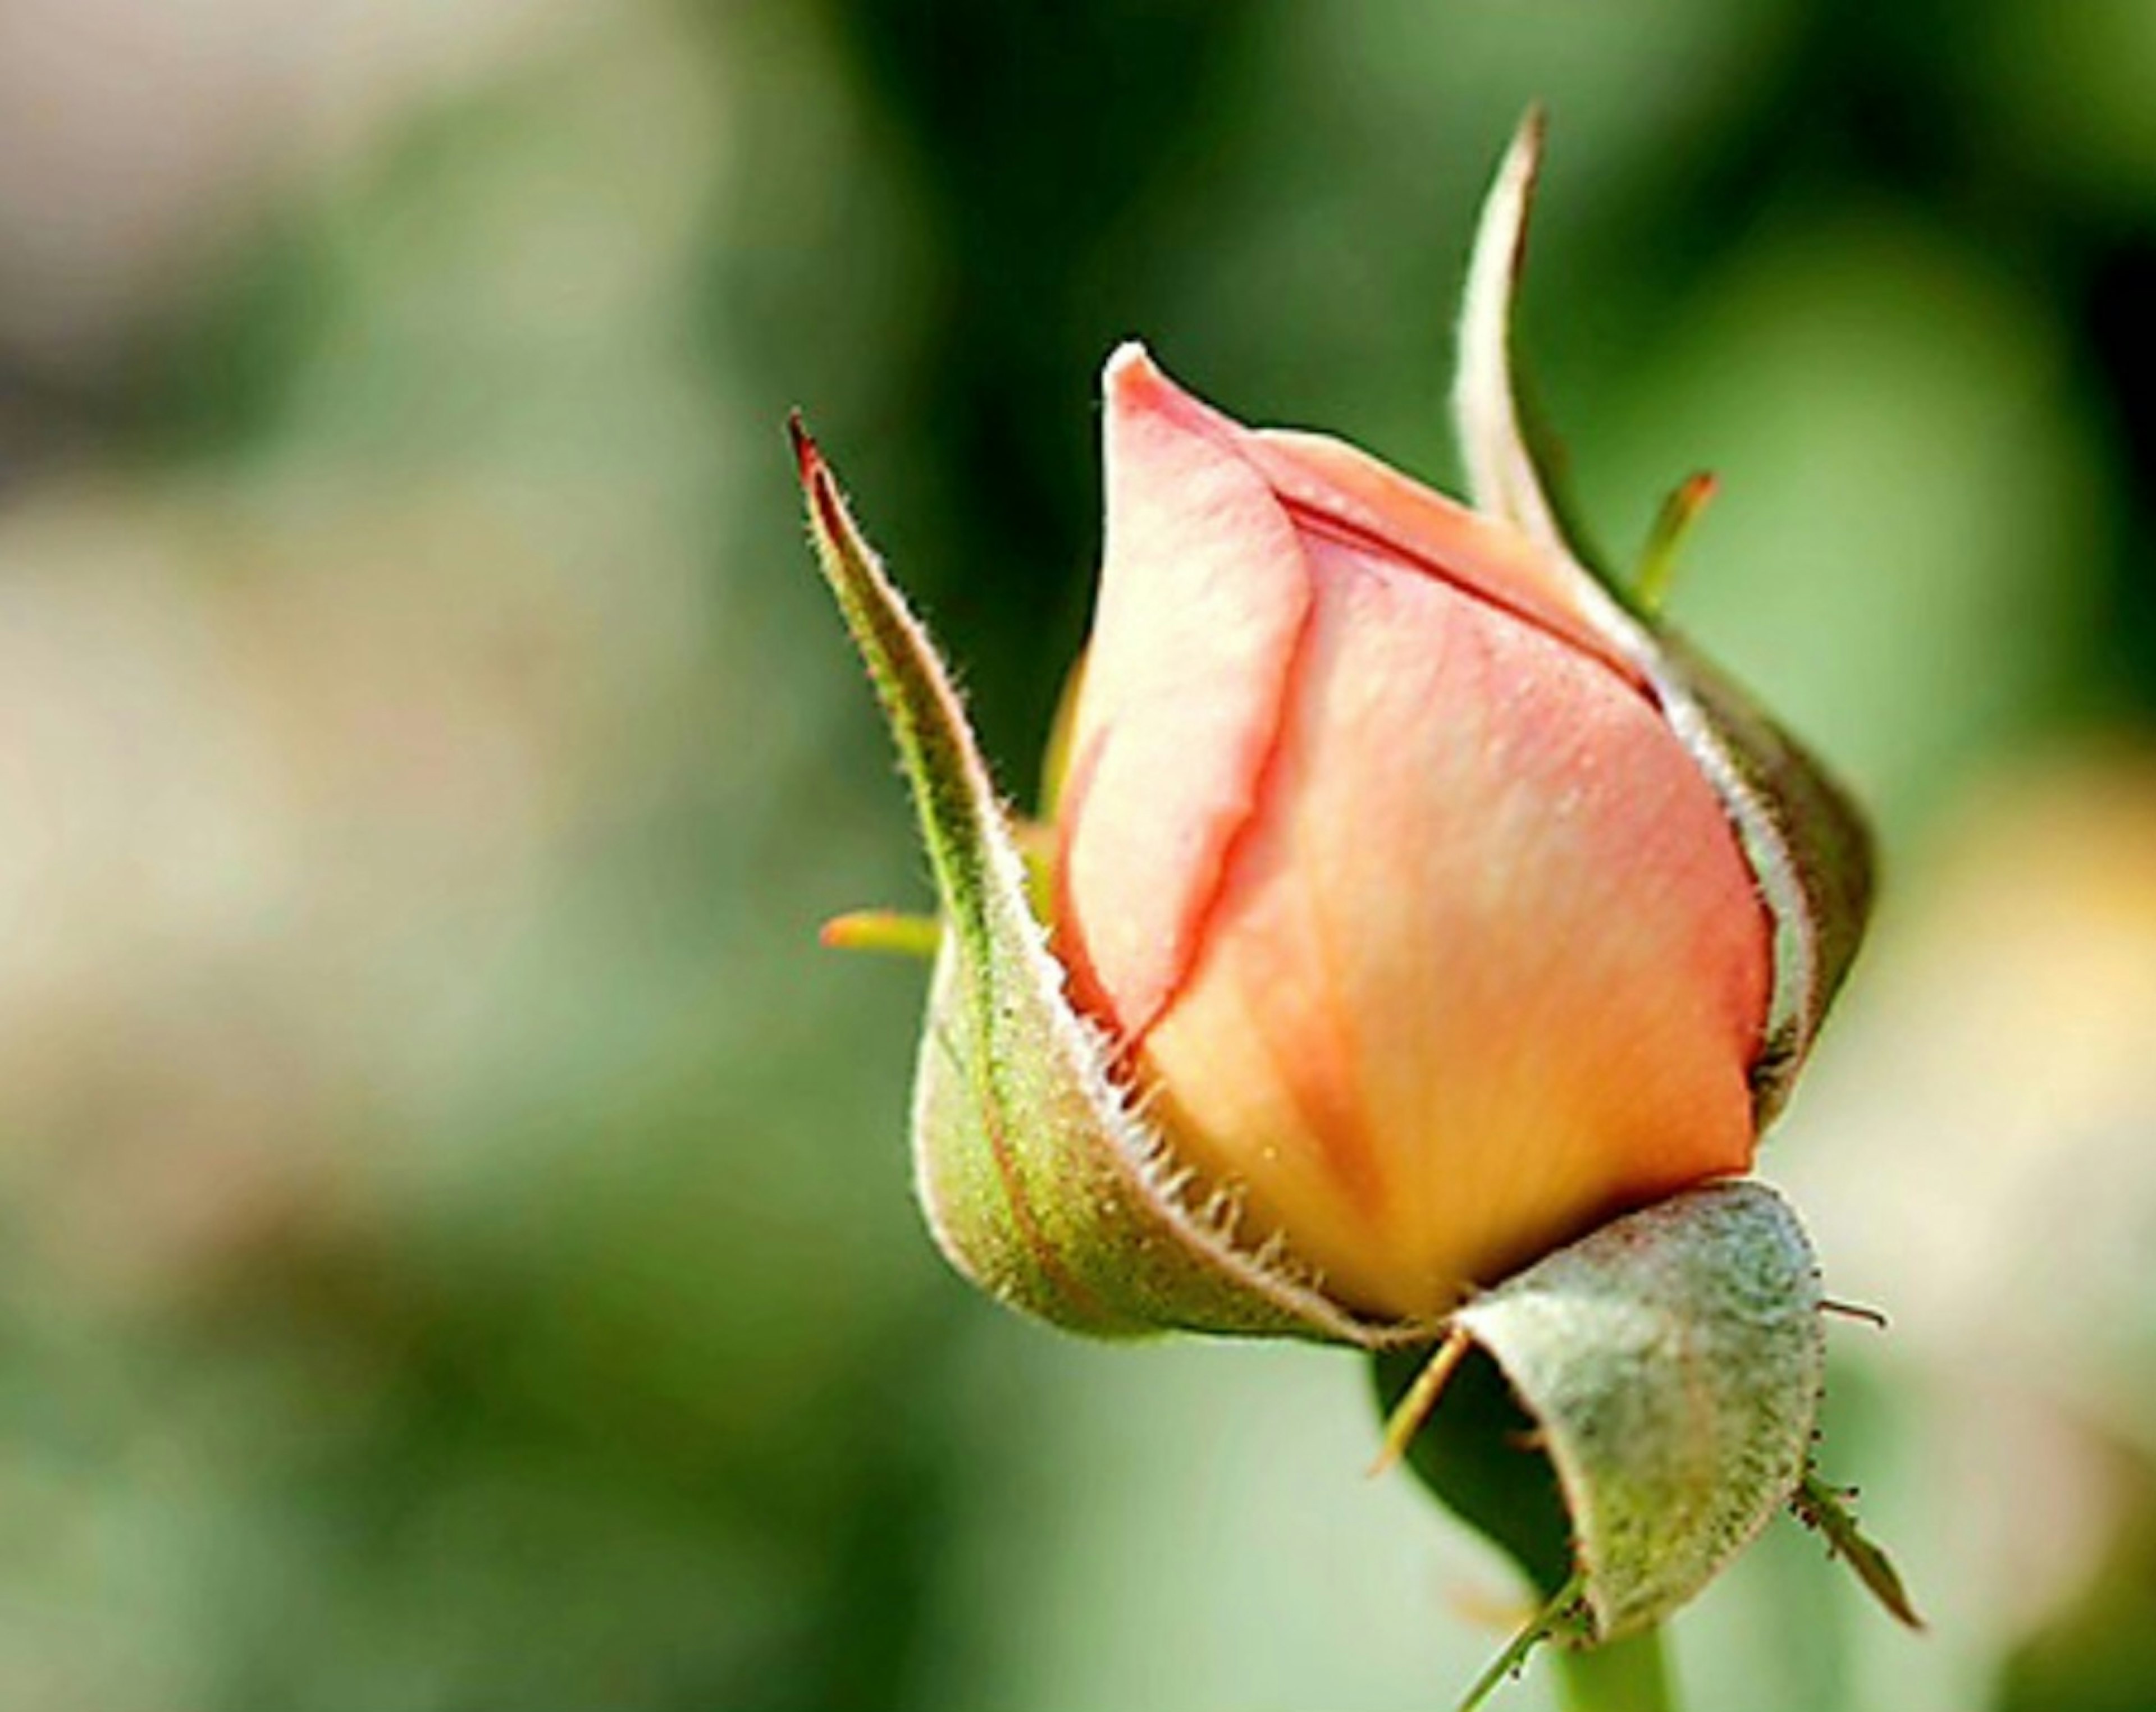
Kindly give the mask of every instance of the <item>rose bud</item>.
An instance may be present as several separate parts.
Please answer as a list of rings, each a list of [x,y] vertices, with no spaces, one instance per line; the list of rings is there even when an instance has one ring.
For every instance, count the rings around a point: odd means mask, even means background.
[[[942,905],[940,934],[881,915],[834,923],[839,943],[937,946],[912,1114],[917,1187],[936,1238],[958,1269],[999,1299],[1075,1330],[1111,1336],[1164,1328],[1310,1337],[1378,1350],[1437,1346],[1432,1381],[1471,1348],[1496,1363],[1535,1422],[1565,1497],[1586,1640],[1650,1622],[1691,1592],[1805,1482],[1821,1363],[1815,1268],[1794,1215],[1745,1172],[1856,948],[1870,894],[1862,823],[1794,744],[1583,560],[1558,526],[1514,407],[1507,325],[1539,136],[1532,121],[1515,143],[1486,207],[1468,278],[1455,403],[1475,504],[1446,499],[1337,439],[1245,428],[1178,388],[1133,344],[1106,373],[1106,546],[1091,642],[1049,763],[1051,828],[1026,829],[1003,807],[937,651],[855,526],[820,453],[796,426],[796,447],[820,562],[875,682],[913,792]],[[1420,1411],[1435,1387],[1392,1375]]]
[[[1055,941],[1081,1006],[1114,1043],[1150,1118],[1202,1178],[1238,1186],[1250,1226],[1281,1234],[1339,1298],[1381,1318],[1424,1320],[1610,1216],[1749,1164],[1755,1131],[1748,1077],[1765,1041],[1773,925],[1722,800],[1661,709],[1647,677],[1581,610],[1543,548],[1502,519],[1476,515],[1334,439],[1248,431],[1175,387],[1136,346],[1122,349],[1106,374],[1106,554],[1061,802]]]

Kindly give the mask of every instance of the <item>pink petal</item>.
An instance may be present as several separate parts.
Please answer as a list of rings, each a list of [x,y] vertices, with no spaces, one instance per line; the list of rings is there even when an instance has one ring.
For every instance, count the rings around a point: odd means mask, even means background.
[[[1064,838],[1058,928],[1082,999],[1132,1039],[1159,1016],[1188,971],[1231,845],[1253,810],[1263,769],[1279,735],[1296,649],[1312,603],[1308,572],[1296,530],[1265,478],[1243,454],[1244,431],[1174,386],[1134,344],[1111,356],[1104,377],[1107,525],[1105,563],[1060,827]]]
[[[1757,1050],[1768,980],[1766,919],[1718,800],[1653,706],[1589,659],[1442,580],[1323,543],[1308,550],[1316,602],[1260,810],[1236,843],[1207,922],[1205,953],[1146,1043],[1141,1070],[1184,1158],[1245,1190],[1250,1229],[1284,1228],[1347,1300],[1400,1315],[1427,1315],[1620,1210],[1748,1163],[1753,1137],[1746,1070]]]
[[[1375,551],[1466,589],[1553,634],[1592,656],[1643,691],[1646,682],[1639,669],[1617,652],[1573,599],[1575,576],[1520,531],[1405,476],[1357,447],[1329,436],[1294,430],[1245,431],[1248,453],[1285,501],[1298,524],[1351,546]]]

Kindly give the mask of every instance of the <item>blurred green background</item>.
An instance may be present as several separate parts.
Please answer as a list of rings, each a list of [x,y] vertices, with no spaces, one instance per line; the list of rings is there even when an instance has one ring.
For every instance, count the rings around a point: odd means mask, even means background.
[[[1327,427],[1446,482],[1448,325],[1476,198],[1528,99],[1553,117],[1524,331],[1589,515],[1621,555],[1688,469],[1724,478],[1689,554],[1676,613],[1845,771],[1884,826],[1889,901],[1845,1008],[1764,1164],[1814,1219],[1835,1293],[1885,1308],[1892,1333],[1838,1325],[1824,1463],[1897,1548],[1933,1633],[1894,1632],[1794,1527],[1779,1528],[1677,1627],[1691,1704],[1748,1712],[2056,1712],[2156,1707],[2156,28],[2148,2],[1778,0],[1160,0],[1029,9],[987,0],[0,0],[0,1705],[95,1712],[755,1709],[1244,1712],[1443,1706],[1494,1647],[1505,1572],[1403,1480],[1363,1481],[1375,1432],[1352,1358],[1193,1342],[1099,1350],[1015,1321],[946,1274],[911,1210],[902,1134],[919,972],[817,951],[824,915],[927,895],[887,748],[803,546],[780,420],[800,404],[964,674],[1006,785],[1020,793],[1086,613],[1098,527],[1093,377],[1115,341],[1142,333],[1173,373],[1245,419]]]

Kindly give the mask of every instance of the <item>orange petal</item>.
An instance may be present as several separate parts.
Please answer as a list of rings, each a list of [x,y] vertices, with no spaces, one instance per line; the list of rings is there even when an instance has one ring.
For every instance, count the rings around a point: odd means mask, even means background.
[[[1747,1076],[1766,1006],[1768,930],[1748,871],[1713,792],[1651,705],[1580,653],[1444,582],[1321,542],[1309,548],[1317,605],[1290,715],[1257,816],[1237,847],[1207,928],[1205,956],[1147,1042],[1142,1068],[1182,1151],[1216,1180],[1243,1185],[1253,1228],[1281,1228],[1348,1300],[1400,1315],[1426,1315],[1619,1210],[1748,1163],[1753,1136]]]
[[[1059,926],[1083,997],[1128,1036],[1142,1033],[1188,971],[1229,848],[1253,808],[1262,768],[1278,734],[1296,648],[1312,602],[1307,572],[1296,531],[1265,479],[1238,449],[1239,428],[1172,383],[1134,344],[1111,356],[1104,377],[1107,520],[1105,565],[1075,732],[1072,767],[1059,818],[1065,841]]]
[[[1576,580],[1525,535],[1404,475],[1358,448],[1330,436],[1296,430],[1269,429],[1250,433],[1250,454],[1304,526],[1383,553],[1455,584],[1549,632],[1595,658],[1644,693],[1647,682],[1638,667],[1622,656],[1573,599]]]

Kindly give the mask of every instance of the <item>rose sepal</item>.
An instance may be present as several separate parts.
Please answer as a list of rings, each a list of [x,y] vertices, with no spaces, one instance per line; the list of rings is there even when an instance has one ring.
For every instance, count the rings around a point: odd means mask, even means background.
[[[1116,1338],[1173,1328],[1228,1334],[1290,1335],[1370,1348],[1428,1338],[1430,1328],[1368,1320],[1332,1300],[1276,1235],[1245,1243],[1235,1196],[1207,1187],[1178,1161],[1112,1075],[1108,1043],[1073,1007],[1029,897],[1026,866],[954,686],[930,638],[857,528],[820,451],[796,420],[793,443],[818,561],[875,687],[911,789],[938,895],[942,921],[916,1069],[911,1137],[917,1196],[937,1243],[960,1272],[998,1300],[1080,1333]]]
[[[1407,1452],[1412,1467],[1436,1494],[1515,1557],[1546,1599],[1568,1589],[1578,1603],[1566,1638],[1599,1645],[1657,1623],[1691,1600],[1800,1489],[1815,1424],[1825,1363],[1818,1274],[1810,1243],[1792,1209],[1766,1185],[1750,1179],[1709,1184],[1611,1222],[1474,1299],[1450,1315],[1440,1347],[1471,1351]],[[1401,1403],[1424,1367],[1425,1351],[1383,1354],[1375,1365],[1379,1396],[1389,1408]]]
[[[1754,1110],[1761,1128],[1779,1114],[1855,955],[1871,908],[1875,877],[1871,837],[1863,818],[1830,773],[1743,691],[1700,656],[1640,598],[1601,567],[1584,546],[1530,434],[1517,382],[1514,321],[1545,126],[1539,109],[1529,111],[1511,143],[1484,204],[1472,249],[1458,330],[1453,410],[1470,496],[1477,509],[1506,519],[1544,548],[1568,586],[1574,610],[1642,674],[1672,729],[1716,791],[1751,866],[1774,928],[1774,988],[1763,1045],[1752,1073]]]

